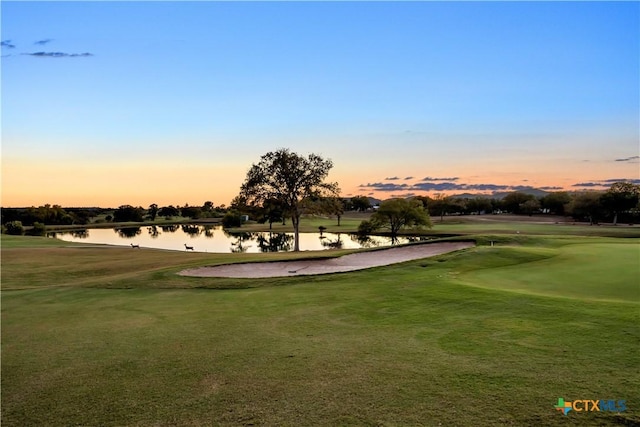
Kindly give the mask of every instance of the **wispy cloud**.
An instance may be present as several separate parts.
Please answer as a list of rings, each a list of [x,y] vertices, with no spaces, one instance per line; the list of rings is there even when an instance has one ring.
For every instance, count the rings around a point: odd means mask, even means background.
[[[422,181],[427,181],[425,182],[432,181],[455,181],[459,180],[459,177],[443,177],[445,178],[439,177],[426,177],[421,180]]]
[[[54,40],[52,39],[41,39],[43,40],[39,40],[33,43],[36,45],[45,45]]]
[[[633,184],[637,184],[640,185],[640,179],[616,178],[611,179],[601,180],[593,180],[593,181],[577,183],[572,185],[572,187],[583,187],[587,188],[598,187],[608,187],[612,184],[618,182],[629,182]]]
[[[480,183],[472,184],[453,182],[430,182],[420,182],[413,184],[381,182],[362,184],[358,187],[376,191],[410,194],[408,192],[426,191],[430,192],[434,191],[438,192],[447,191],[468,191],[489,192],[518,191],[529,192],[537,190],[550,191],[555,191],[562,190],[562,187],[553,186],[539,187],[539,188],[523,185],[507,185],[487,183]],[[596,184],[603,187],[606,184]],[[417,193],[410,193],[415,195]]]
[[[407,198],[416,196],[416,194],[414,193],[404,193],[400,194],[393,194],[389,197],[394,198]]]
[[[412,176],[407,176],[409,177],[405,177],[404,180],[410,180],[415,178]]]
[[[522,188],[526,187],[513,187],[505,185],[489,184],[460,184],[452,182],[420,182],[412,185],[389,183],[371,183],[359,185],[362,188],[371,189],[377,191],[391,192],[410,191],[441,191],[464,190],[489,191],[495,191]]]
[[[396,176],[392,177],[389,177],[385,178],[386,181],[397,180],[401,179],[400,178]]]
[[[15,48],[16,46],[11,43],[11,40],[4,40],[0,42],[1,47],[5,47],[11,49]]]
[[[458,184],[451,182],[422,182],[414,184],[411,189],[415,190],[428,191],[440,191],[457,190],[466,189],[464,184]]]
[[[510,186],[509,189],[516,191],[522,191],[535,190],[536,188],[531,186],[519,185],[517,186]]]
[[[512,189],[516,191],[517,187],[511,187],[507,185],[485,184],[462,184],[464,190],[470,190],[489,191],[508,190]]]
[[[86,57],[95,56],[91,53],[76,53],[54,52],[34,52],[32,53],[24,53],[21,55],[25,55],[39,57],[52,57],[56,58],[71,57]]]
[[[623,158],[615,159],[615,162],[625,162],[629,161],[638,160],[640,159],[640,156],[631,156],[633,157]]]
[[[365,188],[378,191],[401,191],[408,190],[409,186],[406,184],[382,183],[369,183],[365,184],[362,184],[358,187]]]
[[[593,182],[583,182],[581,183],[577,183],[572,185],[572,187],[582,187],[586,188],[597,187],[604,187],[605,185],[601,183]]]
[[[619,178],[614,178],[616,179],[612,179],[602,180],[602,182],[604,182],[608,184],[616,183],[617,182],[629,182],[635,184],[640,184],[640,179]]]

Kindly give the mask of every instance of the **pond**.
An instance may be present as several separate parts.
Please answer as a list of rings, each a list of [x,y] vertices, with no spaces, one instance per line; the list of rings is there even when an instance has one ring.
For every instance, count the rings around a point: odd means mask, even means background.
[[[284,252],[293,250],[294,238],[293,233],[250,232],[230,233],[220,226],[184,225],[149,226],[118,228],[100,228],[61,232],[48,233],[48,237],[57,238],[63,241],[127,246],[138,245],[142,248],[150,248],[185,251],[187,245],[197,252],[227,253],[232,252],[239,253]],[[345,233],[328,233],[300,233],[300,249],[306,251],[332,249],[352,249],[387,246],[429,239],[414,237],[401,237],[393,240],[389,237],[375,236],[361,236]]]

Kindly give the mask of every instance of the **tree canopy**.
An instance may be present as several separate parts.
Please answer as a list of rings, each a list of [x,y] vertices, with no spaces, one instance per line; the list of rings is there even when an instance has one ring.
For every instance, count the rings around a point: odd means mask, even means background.
[[[640,186],[634,184],[629,182],[616,182],[602,195],[601,200],[603,207],[610,211],[614,215],[613,224],[616,225],[618,216],[619,213],[633,208],[638,205],[640,194]]]
[[[430,228],[432,225],[428,211],[424,209],[421,200],[396,198],[381,202],[379,209],[371,216],[370,225],[363,221],[366,224],[360,229],[364,231],[368,227],[375,229],[386,228],[390,230],[392,237],[395,237],[402,228],[409,227],[426,227]]]
[[[324,182],[333,166],[332,161],[315,154],[310,154],[306,157],[283,148],[263,155],[258,163],[252,165],[241,188],[240,197],[244,199],[248,205],[255,205],[262,206],[267,200],[277,200],[283,208],[284,212],[290,216],[294,229],[294,250],[299,252],[299,226],[300,218],[304,211],[304,202],[309,199],[321,197],[337,196],[339,191],[337,183]]]
[[[369,198],[365,196],[355,196],[351,198],[351,204],[353,208],[355,210],[363,212],[371,208],[371,203]]]

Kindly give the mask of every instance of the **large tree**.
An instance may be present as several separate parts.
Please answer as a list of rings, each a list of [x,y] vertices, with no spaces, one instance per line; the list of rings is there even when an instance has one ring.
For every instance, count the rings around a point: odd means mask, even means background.
[[[550,213],[560,215],[565,215],[565,206],[572,201],[570,194],[566,192],[561,191],[559,192],[552,192],[544,196],[541,200],[542,207],[549,210]]]
[[[604,209],[601,201],[603,192],[588,191],[580,193],[574,195],[573,199],[566,207],[566,211],[576,219],[580,219],[589,218],[590,225],[597,224],[600,218],[602,217]]]
[[[294,228],[294,251],[299,251],[299,230],[300,218],[305,209],[304,204],[306,200],[322,197],[338,196],[338,184],[325,182],[329,172],[333,165],[332,161],[315,154],[310,154],[306,157],[297,154],[287,149],[281,149],[263,155],[258,163],[252,165],[241,188],[240,195],[246,200],[248,205],[262,205],[266,200],[274,199],[278,201],[290,217]]]
[[[148,215],[148,217],[152,220],[150,221],[155,221],[156,218],[158,213],[159,209],[158,205],[154,203],[150,205],[147,211]]]
[[[358,211],[364,212],[371,208],[371,203],[369,198],[365,196],[355,196],[351,198],[351,203],[354,209]]]
[[[165,206],[160,208],[158,212],[158,215],[163,216],[167,218],[180,215],[180,210],[172,205],[168,205],[170,206]]]
[[[380,228],[384,227],[390,230],[392,237],[396,237],[398,233],[402,228],[409,227],[421,227],[425,226],[431,228],[432,225],[428,211],[424,208],[421,201],[413,199],[411,200],[400,198],[385,200],[381,203],[379,209],[372,215],[371,222],[374,228]]]
[[[515,214],[519,214],[523,212],[523,208],[525,208],[525,203],[531,200],[535,200],[535,196],[525,193],[519,191],[515,191],[507,194],[502,200],[502,205],[504,209],[508,212]]]
[[[442,193],[436,193],[432,199],[427,202],[428,203],[427,207],[431,215],[440,215],[440,221],[442,222],[445,214],[454,211],[454,203],[453,198]]]
[[[616,182],[603,194],[601,200],[603,207],[613,214],[613,225],[617,225],[618,214],[633,208],[637,205],[640,195],[640,186],[634,184],[629,182]]]
[[[134,207],[130,205],[123,205],[114,211],[113,220],[115,222],[142,222],[144,218],[143,217],[145,210],[141,207]]]
[[[479,214],[483,213],[492,212],[493,208],[492,203],[490,198],[484,197],[475,197],[466,200],[466,212]]]

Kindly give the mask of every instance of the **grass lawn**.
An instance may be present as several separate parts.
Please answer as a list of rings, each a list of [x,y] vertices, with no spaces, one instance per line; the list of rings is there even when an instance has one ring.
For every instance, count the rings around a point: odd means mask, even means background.
[[[438,257],[358,272],[320,276],[267,279],[204,279],[175,276],[175,272],[190,266],[302,256],[297,254],[205,254],[74,245],[38,238],[2,236],[2,426],[44,425],[194,425],[638,425],[640,421],[640,355],[639,240],[580,236],[475,236],[482,246]],[[623,412],[570,412],[566,417],[553,408],[560,396],[566,400],[591,399],[626,399],[628,409]]]
[[[549,295],[588,300],[605,300],[635,303],[640,302],[640,245],[628,242],[604,243],[595,243],[591,242],[566,245],[557,249],[523,248],[483,248],[488,251],[501,252],[501,257],[513,256],[514,252],[524,252],[523,256],[530,256],[536,260],[527,263],[475,271],[461,277],[462,280],[469,278],[465,283],[495,289],[500,289],[535,294]]]
[[[615,226],[608,224],[590,226],[585,223],[549,222],[546,218],[527,217],[508,215],[507,220],[501,221],[501,216],[484,215],[480,216],[447,217],[444,222],[440,222],[439,218],[432,218],[433,227],[430,231],[434,234],[516,234],[593,236],[616,237],[640,237],[640,227],[623,225]]]

